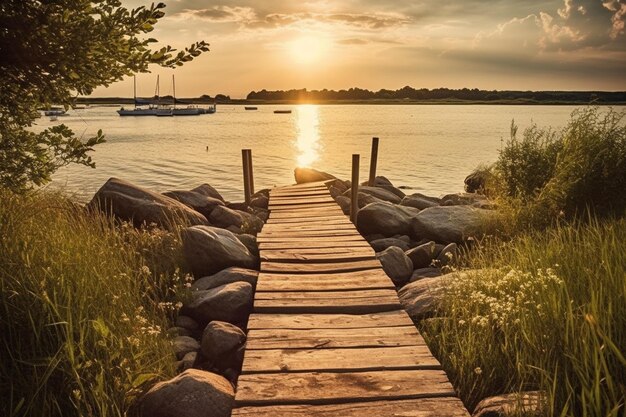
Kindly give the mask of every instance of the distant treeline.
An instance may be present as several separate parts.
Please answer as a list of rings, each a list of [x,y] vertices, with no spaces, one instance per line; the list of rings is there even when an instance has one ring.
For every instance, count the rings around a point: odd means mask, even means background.
[[[603,103],[626,103],[626,92],[578,91],[505,91],[470,89],[466,88],[458,89],[439,88],[430,90],[426,88],[416,89],[409,86],[396,90],[382,89],[378,91],[357,88],[343,89],[338,91],[325,89],[321,90],[294,89],[285,91],[281,90],[273,91],[263,90],[250,92],[247,96],[247,100],[288,101],[340,101],[369,100],[422,101],[436,100],[447,101],[463,101],[480,102],[499,101],[548,102]]]

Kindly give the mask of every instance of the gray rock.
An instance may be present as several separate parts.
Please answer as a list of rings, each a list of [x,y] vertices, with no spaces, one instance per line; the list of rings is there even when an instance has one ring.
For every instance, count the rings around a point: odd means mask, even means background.
[[[259,252],[257,243],[256,238],[254,235],[246,234],[238,234],[236,236],[239,241],[244,244],[251,254],[255,255],[253,256],[258,256]]]
[[[223,362],[228,362],[229,357],[245,344],[246,336],[242,330],[235,326],[229,323],[220,321],[212,321],[206,327],[203,333],[201,347],[202,353],[210,360],[216,363]]]
[[[172,379],[157,384],[150,389],[140,401],[140,417],[208,417],[230,417],[234,402],[234,393],[231,383],[223,377],[219,375],[195,369],[188,369]]]
[[[185,354],[185,356],[181,359],[181,363],[180,368],[183,371],[191,368],[195,365],[198,353],[195,351]]]
[[[350,214],[351,202],[350,198],[345,196],[340,195],[336,197],[335,196],[335,200],[342,210],[344,214],[348,215]]]
[[[425,278],[429,278],[441,276],[443,274],[439,268],[429,267],[426,268],[422,268],[414,270],[412,275],[409,281],[412,282]]]
[[[359,186],[359,193],[364,193],[375,197],[380,200],[386,201],[391,203],[396,204],[400,203],[401,198],[395,194],[383,188],[379,187]],[[352,189],[348,189],[344,194],[344,196],[350,196],[351,190]]]
[[[224,198],[221,195],[215,188],[210,185],[205,183],[191,190],[193,192],[194,192],[210,197],[220,200],[223,202],[225,202]]]
[[[412,243],[411,242],[411,238],[409,236],[405,235],[394,235],[393,238],[400,240],[408,244]]]
[[[183,327],[174,326],[167,329],[167,333],[170,337],[174,338],[178,336],[192,336],[192,332],[189,330]]]
[[[375,252],[381,252],[391,247],[397,247],[404,251],[409,250],[409,245],[405,242],[401,240],[394,238],[385,238],[381,239],[374,240],[369,242],[371,247],[373,248]]]
[[[400,204],[404,206],[412,207],[421,210],[432,207],[440,205],[440,200],[435,198],[423,195],[424,194],[416,193],[415,194],[409,195],[403,198]]]
[[[169,197],[141,188],[130,183],[116,178],[111,178],[100,188],[88,205],[89,209],[99,209],[120,219],[131,222],[136,226],[153,223],[162,227],[169,228],[181,221],[193,225],[204,225],[208,224],[206,217],[180,202]]]
[[[341,196],[345,190],[343,191],[338,188],[334,186],[329,186],[329,192],[331,196],[331,197],[336,198],[337,196]]]
[[[340,179],[335,179],[326,182],[327,186],[330,188],[332,187],[337,189],[341,193],[345,192],[346,190],[350,188],[350,182],[348,181],[344,181]]]
[[[407,251],[405,253],[412,263],[414,269],[426,268],[430,265],[434,257],[435,242],[431,242],[418,246]]]
[[[375,240],[384,239],[385,237],[384,235],[380,234],[372,234],[365,236],[365,238],[368,242],[371,242]],[[383,250],[385,249],[381,249],[381,251]]]
[[[245,321],[250,313],[252,307],[253,295],[252,285],[246,282],[237,281],[207,290],[196,291],[192,293],[192,301],[184,305],[182,309],[185,314],[190,316],[202,324],[206,324],[214,320],[225,321],[231,323],[240,323]]]
[[[256,285],[259,272],[254,270],[236,267],[229,267],[213,275],[200,278],[192,283],[191,289],[196,291],[201,290],[207,290],[235,282],[246,282],[255,287]]]
[[[198,193],[191,191],[171,191],[163,193],[163,195],[174,199],[182,203],[200,213],[208,219],[211,213],[216,206],[223,206],[224,204],[221,200]]]
[[[426,317],[433,315],[436,311],[443,295],[447,276],[439,276],[439,277],[419,279],[406,285],[399,290],[398,294],[400,302],[409,315],[414,321],[418,321]]]
[[[200,344],[194,338],[187,336],[177,336],[172,342],[175,355],[179,360],[183,358],[187,353],[192,352],[198,351],[200,348]]]
[[[487,183],[488,177],[492,176],[488,169],[476,169],[464,179],[465,189],[466,193],[474,193],[478,192],[483,193],[485,190]]]
[[[384,271],[391,279],[395,285],[400,286],[407,283],[413,271],[413,267],[409,258],[405,255],[403,250],[397,247],[391,247],[375,255],[381,263]]]
[[[403,191],[398,188],[395,187],[390,185],[380,185],[376,187],[378,187],[383,189],[394,194],[399,198],[402,200],[406,195]]]
[[[214,207],[214,209],[209,217],[209,220],[212,225],[223,228],[226,228],[230,226],[234,226],[240,228],[245,220],[239,211],[224,206]]]
[[[450,243],[442,249],[440,253],[437,256],[436,260],[439,267],[454,265],[457,263],[459,256],[459,251],[458,247],[456,243]]]
[[[242,229],[239,227],[232,225],[227,227],[224,229],[232,233],[237,236],[238,235],[243,233]]]
[[[448,194],[441,198],[441,205],[445,206],[464,205],[470,205],[474,204],[478,202],[488,200],[484,195],[473,193],[455,193],[453,194]]]
[[[241,211],[246,211],[249,207],[249,205],[244,202],[227,202],[224,205],[232,210]]]
[[[530,392],[511,393],[487,398],[482,400],[475,408],[472,417],[512,417],[521,415],[538,416],[547,415],[547,398],[546,394],[539,391],[528,391]]]
[[[410,207],[406,207],[387,203],[372,203],[359,210],[357,217],[357,227],[360,232],[365,235],[374,234],[381,234],[385,236],[404,235],[413,235],[412,223],[412,219],[418,215],[419,210]]]
[[[183,315],[178,315],[175,320],[175,325],[179,327],[184,328],[192,332],[194,332],[200,329],[199,325],[195,320],[190,317]]]
[[[258,260],[240,241],[233,233],[223,229],[207,226],[194,226],[189,228],[184,229],[181,233],[183,244],[183,250],[186,261],[193,271],[194,276],[199,277],[210,275],[229,267],[236,266],[255,270]]]
[[[250,206],[258,207],[260,208],[267,209],[268,207],[269,199],[267,196],[263,195],[259,195],[252,198],[251,198],[250,202]]]
[[[269,210],[258,207],[251,206],[250,208],[255,216],[259,218],[262,222],[266,223],[269,217]]]
[[[481,236],[490,230],[494,216],[493,211],[474,208],[467,206],[438,206],[422,210],[420,213],[413,218],[413,231],[416,237],[430,239],[438,242],[453,243],[461,243],[471,237]]]
[[[365,193],[363,192],[359,192],[357,197],[358,201],[358,204],[359,208],[362,208],[369,204],[374,203],[384,203],[384,200],[382,200],[370,194]]]
[[[254,214],[250,213],[246,211],[239,211],[236,213],[239,213],[243,219],[242,225],[240,226],[243,232],[247,234],[257,234],[263,228],[264,224],[263,220],[262,220]]]
[[[393,186],[393,185],[389,179],[383,176],[376,176],[374,182],[373,186]],[[363,186],[367,186],[369,185],[369,181],[365,181],[360,184]]]
[[[337,179],[333,175],[320,171],[310,168],[305,168],[299,167],[294,170],[295,181],[299,184],[313,182],[323,181]]]

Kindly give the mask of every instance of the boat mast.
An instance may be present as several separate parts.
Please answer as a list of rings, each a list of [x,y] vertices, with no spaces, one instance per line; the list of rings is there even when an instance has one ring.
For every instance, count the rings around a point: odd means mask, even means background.
[[[137,105],[136,92],[136,75],[133,75],[133,82],[134,100],[134,107],[136,110]]]
[[[173,99],[174,109],[176,106],[176,99],[175,82],[174,74],[172,74],[172,78],[173,94]]]

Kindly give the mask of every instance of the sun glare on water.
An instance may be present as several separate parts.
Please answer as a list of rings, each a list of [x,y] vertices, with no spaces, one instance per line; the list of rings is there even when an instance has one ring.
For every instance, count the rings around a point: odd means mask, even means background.
[[[328,48],[327,42],[322,38],[311,36],[304,36],[306,37],[301,37],[294,40],[289,43],[289,52],[295,62],[301,64],[311,64],[323,58]]]
[[[297,109],[297,122],[298,136],[296,140],[296,145],[298,153],[297,160],[297,166],[302,167],[310,167],[319,157],[318,152],[320,147],[319,140],[319,124],[318,109],[316,105],[300,105]]]

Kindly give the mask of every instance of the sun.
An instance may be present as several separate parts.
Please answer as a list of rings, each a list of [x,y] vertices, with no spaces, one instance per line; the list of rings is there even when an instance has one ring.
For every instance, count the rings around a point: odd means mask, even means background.
[[[311,64],[316,62],[323,58],[326,53],[328,48],[327,43],[324,39],[312,36],[303,36],[288,43],[288,49],[291,56],[294,61],[295,62],[302,65]]]

